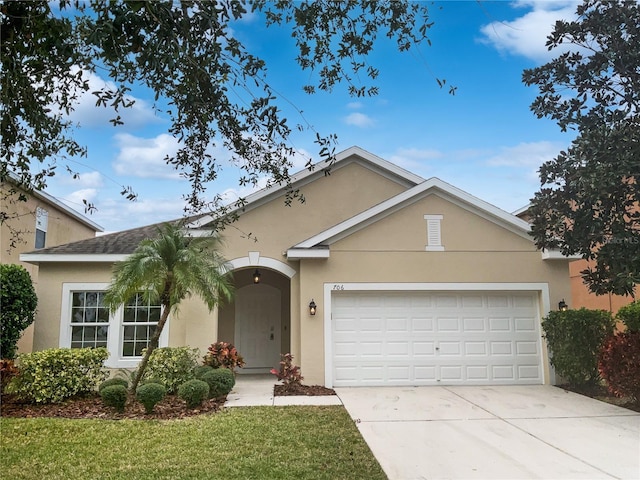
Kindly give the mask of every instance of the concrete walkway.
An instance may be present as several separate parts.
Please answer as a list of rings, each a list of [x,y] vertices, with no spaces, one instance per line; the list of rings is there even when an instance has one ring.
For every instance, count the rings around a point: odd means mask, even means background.
[[[390,480],[439,479],[640,479],[640,414],[551,386],[537,386],[465,387],[416,387],[336,388],[337,393]]]
[[[337,395],[327,396],[274,396],[274,387],[277,382],[276,378],[272,375],[268,374],[238,374],[236,378],[236,384],[233,389],[227,397],[225,407],[268,406],[314,405],[316,406],[329,405],[342,405],[342,403]]]

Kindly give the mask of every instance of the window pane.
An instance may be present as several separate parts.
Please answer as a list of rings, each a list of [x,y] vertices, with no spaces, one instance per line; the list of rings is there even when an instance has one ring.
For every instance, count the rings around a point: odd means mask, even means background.
[[[109,310],[103,307],[98,309],[98,316],[97,321],[100,322],[108,323],[109,321]]]
[[[124,329],[123,338],[126,342],[127,340],[131,341],[135,339],[134,334],[135,336],[135,327],[129,326],[125,326]]]
[[[142,356],[142,350],[147,347],[146,343],[136,343],[135,346],[135,356]]]
[[[86,292],[86,300],[85,305],[91,307],[97,307],[98,301],[98,293],[96,292]]]
[[[43,230],[36,229],[35,242],[35,248],[37,249],[44,248],[46,243],[46,232],[42,231]]]
[[[83,323],[84,321],[84,310],[82,309],[73,308],[72,311],[72,317],[71,322],[74,323]]]
[[[124,342],[123,345],[122,355],[125,357],[129,357],[133,356],[134,352],[134,343],[132,342]]]
[[[84,341],[86,342],[88,341],[93,342],[95,341],[96,333],[96,327],[90,326],[86,326],[88,327],[84,327]]]
[[[143,341],[148,340],[148,327],[146,326],[138,326],[134,328],[137,330],[135,334],[137,342],[138,341]]]
[[[107,340],[108,331],[108,327],[104,326],[102,327],[98,327],[97,330],[96,340],[100,342],[106,342]]]
[[[131,322],[135,322],[135,316],[136,308],[126,307],[124,310],[124,316],[123,320],[128,323]]]
[[[83,337],[83,328],[81,327],[72,327],[72,342],[81,342]]]
[[[83,292],[74,292],[72,295],[72,303],[73,307],[80,307],[84,306],[85,300],[85,293]]]
[[[90,323],[94,323],[96,322],[96,318],[97,310],[94,308],[86,308],[85,311],[85,322]]]
[[[143,307],[141,308],[137,308],[137,316],[136,321],[139,322],[147,322],[148,320],[148,312],[147,307]]]
[[[160,319],[160,307],[151,307],[149,314],[149,322],[158,322]]]

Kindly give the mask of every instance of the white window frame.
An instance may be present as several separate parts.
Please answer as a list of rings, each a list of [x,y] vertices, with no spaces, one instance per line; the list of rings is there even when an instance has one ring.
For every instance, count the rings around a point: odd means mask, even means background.
[[[109,317],[107,343],[107,348],[110,354],[104,365],[109,368],[135,368],[143,357],[122,357],[123,329],[123,319],[124,309],[121,305],[114,313],[110,313]],[[71,348],[71,337],[72,325],[71,321],[72,309],[72,296],[73,292],[85,291],[105,291],[109,287],[110,283],[100,282],[94,282],[90,283],[63,283],[62,288],[61,314],[60,321],[59,348]],[[168,336],[170,317],[162,330],[159,340],[159,347],[164,347],[168,346]]]
[[[46,240],[48,228],[48,211],[45,209],[40,207],[36,207],[36,216],[35,239],[34,244],[36,249],[46,248]],[[38,230],[44,234],[43,240],[43,244],[40,246],[38,246]]]
[[[427,240],[427,244],[425,248],[426,251],[444,251],[445,249],[442,244],[441,235],[441,222],[443,218],[443,215],[436,215],[428,214],[423,216],[426,222],[427,234],[426,236]]]

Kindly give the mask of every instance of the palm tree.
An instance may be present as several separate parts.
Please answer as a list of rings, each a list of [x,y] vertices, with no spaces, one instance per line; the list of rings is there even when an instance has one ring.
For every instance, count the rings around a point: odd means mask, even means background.
[[[169,315],[184,298],[196,294],[204,300],[210,311],[224,300],[231,300],[233,289],[225,261],[219,251],[221,243],[219,236],[193,237],[185,236],[178,224],[163,224],[155,238],[143,240],[136,249],[125,261],[115,264],[112,282],[105,295],[105,304],[113,312],[140,293],[145,300],[161,306],[161,316],[132,382],[131,391],[135,392],[146,368],[150,355],[158,346],[158,341]]]

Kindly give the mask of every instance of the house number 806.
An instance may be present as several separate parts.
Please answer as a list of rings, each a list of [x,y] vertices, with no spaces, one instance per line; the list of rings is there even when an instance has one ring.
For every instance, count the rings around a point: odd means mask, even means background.
[[[340,284],[336,284],[333,286],[333,290],[344,290],[344,285]]]

